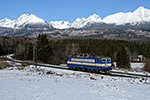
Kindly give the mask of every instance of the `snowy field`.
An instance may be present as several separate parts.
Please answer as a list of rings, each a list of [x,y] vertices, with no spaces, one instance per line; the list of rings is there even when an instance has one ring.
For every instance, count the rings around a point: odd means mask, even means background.
[[[35,69],[33,65],[30,65],[22,67],[21,63],[16,63],[8,62],[12,67],[5,68],[0,70],[0,100],[149,100],[150,98],[150,79],[148,78],[134,78],[136,79],[131,78],[115,77],[90,73],[82,72],[67,70],[48,68],[43,67],[38,65],[38,69]],[[139,66],[141,67],[142,66],[138,64],[135,66]],[[131,64],[133,68],[135,64]]]

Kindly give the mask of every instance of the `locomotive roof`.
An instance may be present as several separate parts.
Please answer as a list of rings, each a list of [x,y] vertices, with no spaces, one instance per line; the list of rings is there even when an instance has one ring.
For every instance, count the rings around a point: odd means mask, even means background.
[[[87,58],[100,58],[105,57],[107,56],[99,55],[87,54],[81,54],[77,55],[71,55],[68,57],[74,57]]]

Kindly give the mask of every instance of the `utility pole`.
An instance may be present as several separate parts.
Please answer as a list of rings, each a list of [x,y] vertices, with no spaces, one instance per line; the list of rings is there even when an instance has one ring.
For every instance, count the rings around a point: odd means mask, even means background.
[[[37,68],[37,43],[36,43],[34,44],[33,45],[33,62],[35,62],[35,68]]]
[[[36,66],[35,66],[37,69],[37,42],[35,45],[36,49],[35,47],[36,55],[35,54],[36,61]]]
[[[35,45],[33,43],[33,62],[35,62]]]

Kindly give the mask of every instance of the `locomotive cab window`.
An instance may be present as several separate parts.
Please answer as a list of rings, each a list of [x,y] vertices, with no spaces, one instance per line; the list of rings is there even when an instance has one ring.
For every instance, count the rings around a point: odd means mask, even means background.
[[[104,58],[102,58],[102,62],[106,62],[106,59]]]
[[[111,59],[109,58],[107,58],[107,62],[111,62]]]

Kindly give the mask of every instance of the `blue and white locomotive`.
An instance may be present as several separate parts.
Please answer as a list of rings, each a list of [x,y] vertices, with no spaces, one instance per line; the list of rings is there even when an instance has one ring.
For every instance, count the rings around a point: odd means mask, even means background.
[[[77,54],[79,55],[69,56],[68,55],[67,64],[68,68],[73,69],[82,69],[94,72],[106,73],[110,73],[111,67],[111,59],[110,57],[106,57],[94,55],[86,54]]]

